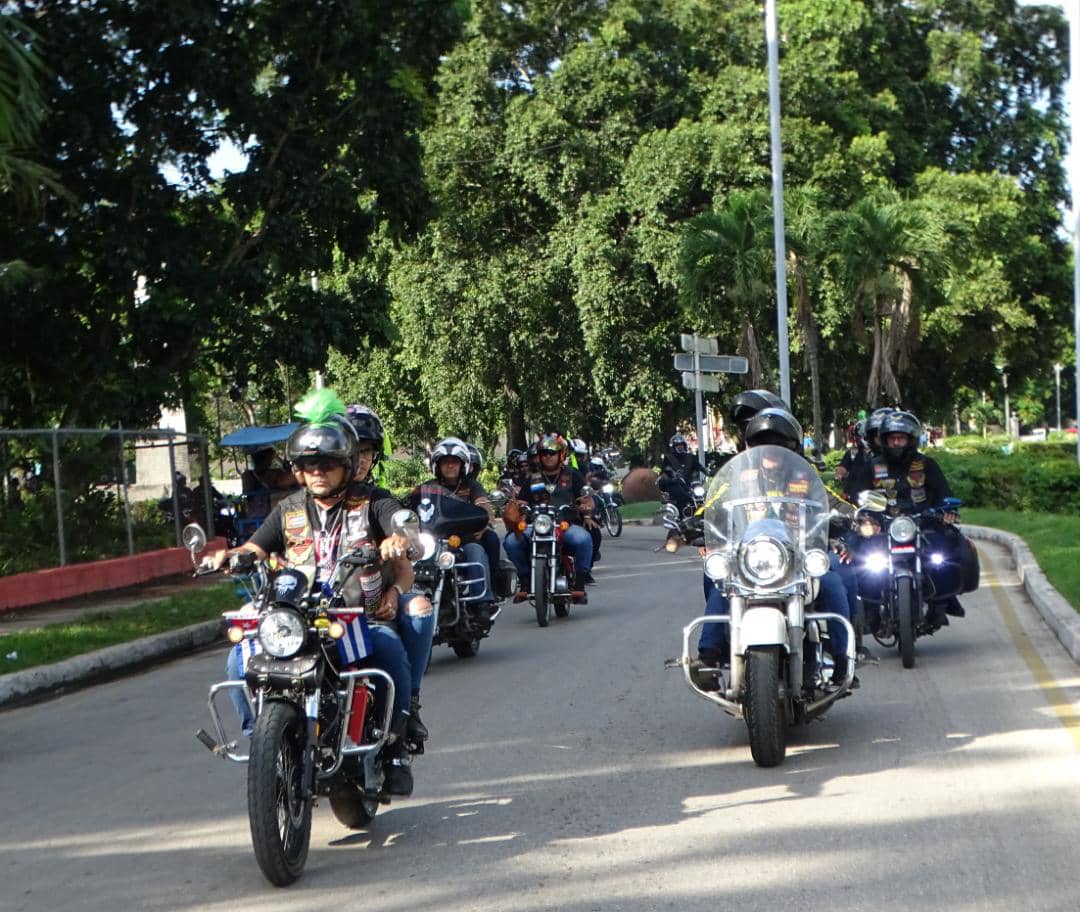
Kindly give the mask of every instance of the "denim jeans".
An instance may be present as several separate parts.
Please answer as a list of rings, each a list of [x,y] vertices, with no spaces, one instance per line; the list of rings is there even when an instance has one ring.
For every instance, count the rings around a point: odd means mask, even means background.
[[[410,669],[410,686],[406,693],[406,705],[410,695],[419,695],[421,682],[426,671],[430,657],[435,626],[435,616],[433,610],[424,615],[410,613],[410,609],[418,593],[410,592],[400,597],[396,622],[398,634],[403,645]]]
[[[581,526],[571,525],[563,534],[563,546],[574,556],[576,572],[583,573],[590,571],[592,563],[593,543],[592,536]],[[532,526],[530,525],[519,539],[512,533],[507,535],[504,541],[504,546],[507,554],[517,570],[520,580],[529,580],[531,575],[531,546]]]
[[[462,587],[462,592],[471,598],[479,594],[479,601],[469,603],[474,605],[492,601],[493,597],[491,589],[489,563],[487,554],[483,546],[477,542],[468,542],[461,546],[466,562],[475,566],[463,567],[459,571],[462,579],[466,580],[470,585]]]
[[[245,734],[249,733],[254,724],[254,719],[245,695],[237,688],[229,688],[228,693],[240,720],[242,728]],[[231,680],[244,680],[240,665],[239,650],[235,645],[229,649],[226,666],[226,679]]]

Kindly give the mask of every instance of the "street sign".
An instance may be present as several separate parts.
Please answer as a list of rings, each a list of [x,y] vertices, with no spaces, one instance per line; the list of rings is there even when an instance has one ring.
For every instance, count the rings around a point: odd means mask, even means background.
[[[718,353],[718,344],[716,339],[697,336],[696,334],[680,334],[680,344],[683,349],[689,352],[697,351],[704,354],[710,354],[714,355]]]
[[[729,373],[742,374],[748,372],[748,362],[746,358],[738,356],[726,356],[699,354],[699,370],[708,373]],[[694,362],[694,354],[690,352],[678,353],[674,356],[674,366],[676,370],[685,371],[693,371],[695,367]]]
[[[717,377],[703,374],[695,375],[694,371],[684,371],[682,374],[682,384],[686,389],[697,390],[703,392],[719,392],[719,381]],[[698,381],[694,380],[697,375]]]

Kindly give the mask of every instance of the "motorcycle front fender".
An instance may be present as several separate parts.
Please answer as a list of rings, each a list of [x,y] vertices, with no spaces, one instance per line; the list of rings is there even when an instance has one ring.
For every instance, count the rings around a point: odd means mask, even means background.
[[[783,611],[769,607],[755,607],[744,610],[739,624],[737,641],[739,645],[740,653],[744,655],[747,649],[757,647],[779,646],[788,651],[789,646],[786,616]]]

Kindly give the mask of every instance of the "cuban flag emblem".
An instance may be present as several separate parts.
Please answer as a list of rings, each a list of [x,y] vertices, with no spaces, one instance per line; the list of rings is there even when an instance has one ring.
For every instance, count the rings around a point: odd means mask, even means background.
[[[246,672],[247,666],[251,659],[256,655],[263,651],[257,637],[246,637],[242,641],[236,644],[234,648],[236,656],[236,664],[240,671],[240,677],[242,678]]]
[[[371,634],[363,611],[331,611],[339,622],[345,626],[345,634],[338,642],[339,656],[343,666],[351,665],[359,662],[370,655],[372,651]]]

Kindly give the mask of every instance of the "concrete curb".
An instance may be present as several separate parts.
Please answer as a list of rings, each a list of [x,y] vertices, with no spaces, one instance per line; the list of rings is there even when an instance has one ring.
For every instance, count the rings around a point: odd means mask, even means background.
[[[1074,660],[1080,664],[1080,615],[1072,606],[1049,582],[1025,542],[1015,534],[992,528],[962,524],[960,529],[970,538],[990,541],[1005,547],[1010,553],[1025,591],[1045,621]]]
[[[223,618],[184,627],[130,642],[108,647],[52,664],[0,676],[0,708],[8,708],[40,700],[124,674],[143,670],[164,660],[188,654],[222,639],[225,623]]]

